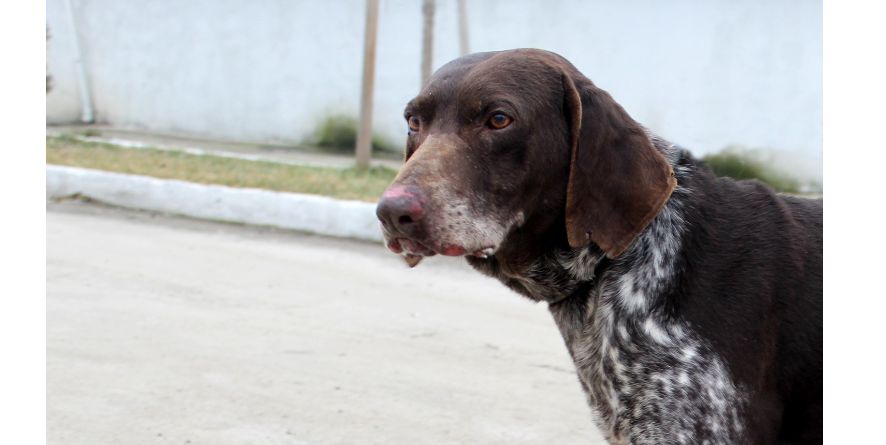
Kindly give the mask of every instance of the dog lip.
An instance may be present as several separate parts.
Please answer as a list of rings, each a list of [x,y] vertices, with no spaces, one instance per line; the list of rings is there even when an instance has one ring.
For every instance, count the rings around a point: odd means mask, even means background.
[[[493,254],[495,249],[493,246],[484,247],[479,249],[470,249],[464,246],[457,244],[446,244],[439,247],[435,246],[430,246],[421,242],[405,237],[399,236],[392,238],[386,242],[386,247],[392,252],[398,254],[409,254],[417,256],[432,256],[439,254],[446,256],[472,256],[480,258],[487,258]]]
[[[391,252],[399,254],[404,250],[396,238],[386,243],[386,246]]]
[[[431,256],[437,253],[433,250],[420,242],[407,238],[400,237],[395,239],[394,241],[401,248],[401,252],[405,252],[411,254],[423,256]]]
[[[460,256],[465,254],[467,250],[463,247],[458,245],[448,245],[443,247],[440,251],[441,254],[447,256]]]

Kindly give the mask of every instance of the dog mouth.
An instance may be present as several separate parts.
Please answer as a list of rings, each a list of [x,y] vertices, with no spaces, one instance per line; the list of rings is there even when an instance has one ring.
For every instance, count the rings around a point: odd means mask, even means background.
[[[408,238],[398,237],[387,242],[388,249],[395,253],[407,255],[420,256],[432,256],[438,253],[433,249],[420,242],[412,240]]]
[[[415,240],[403,237],[396,237],[386,242],[387,248],[394,253],[402,255],[409,266],[414,267],[425,257],[429,257],[439,254],[445,256],[459,256],[474,257],[484,259],[494,254],[495,249],[494,246],[483,247],[478,249],[468,249],[463,246],[455,244],[448,244],[440,246],[430,246]]]

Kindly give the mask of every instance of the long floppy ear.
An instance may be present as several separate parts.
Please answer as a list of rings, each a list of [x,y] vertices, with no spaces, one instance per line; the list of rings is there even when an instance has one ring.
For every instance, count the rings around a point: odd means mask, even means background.
[[[563,73],[566,114],[570,129],[571,161],[567,191],[565,216],[568,241],[572,248],[587,246],[592,240],[612,259],[624,252],[645,227],[650,223],[667,201],[677,184],[672,169],[662,154],[654,148],[648,135],[607,93],[579,74],[575,76]]]

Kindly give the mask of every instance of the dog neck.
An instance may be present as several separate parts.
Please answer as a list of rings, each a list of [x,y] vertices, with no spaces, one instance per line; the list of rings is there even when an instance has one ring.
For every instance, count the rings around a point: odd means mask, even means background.
[[[622,255],[601,267],[607,261],[603,253],[595,247],[561,251],[554,255],[556,265],[565,271],[571,291],[561,301],[549,300],[549,308],[576,366],[581,383],[589,399],[597,423],[611,443],[625,443],[628,439],[651,443],[660,442],[665,438],[690,437],[695,434],[673,419],[706,417],[710,431],[722,431],[725,437],[736,438],[744,430],[737,412],[743,407],[743,392],[734,386],[722,361],[679,315],[676,290],[684,260],[683,244],[689,236],[693,194],[702,192],[703,184],[710,173],[699,168],[688,152],[652,135],[651,140],[671,164],[679,183],[668,202],[652,222]],[[681,388],[709,395],[709,399],[685,401],[673,406],[679,413],[665,421],[648,421],[644,409],[665,409],[656,402],[669,391]],[[631,399],[623,399],[617,395],[632,393]],[[660,368],[660,363],[668,363],[668,367]]]
[[[667,297],[669,289],[677,279],[684,233],[687,228],[685,214],[693,193],[687,184],[696,170],[696,162],[687,151],[650,133],[653,144],[664,156],[673,168],[678,184],[665,206],[622,255],[610,261],[600,249],[593,245],[579,249],[558,249],[552,256],[555,264],[547,268],[562,268],[566,278],[560,277],[559,282],[566,285],[563,293],[546,292],[540,297],[548,302],[555,319],[586,318],[588,310],[593,310],[595,306],[594,298],[603,294],[611,296],[616,300],[612,302],[617,308],[628,314],[641,315],[657,310],[667,310]],[[567,321],[561,328],[567,343],[575,331]],[[580,292],[581,288],[589,288],[590,292]],[[541,262],[553,262],[542,258]],[[537,265],[534,269],[544,269]]]

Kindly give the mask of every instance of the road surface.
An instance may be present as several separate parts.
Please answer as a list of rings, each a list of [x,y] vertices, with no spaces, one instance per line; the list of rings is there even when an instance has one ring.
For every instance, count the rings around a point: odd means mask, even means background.
[[[602,444],[563,344],[543,304],[534,305],[452,258],[432,258],[411,271],[381,246],[270,230],[201,222],[71,202],[47,204],[47,411],[48,443],[59,444]]]

